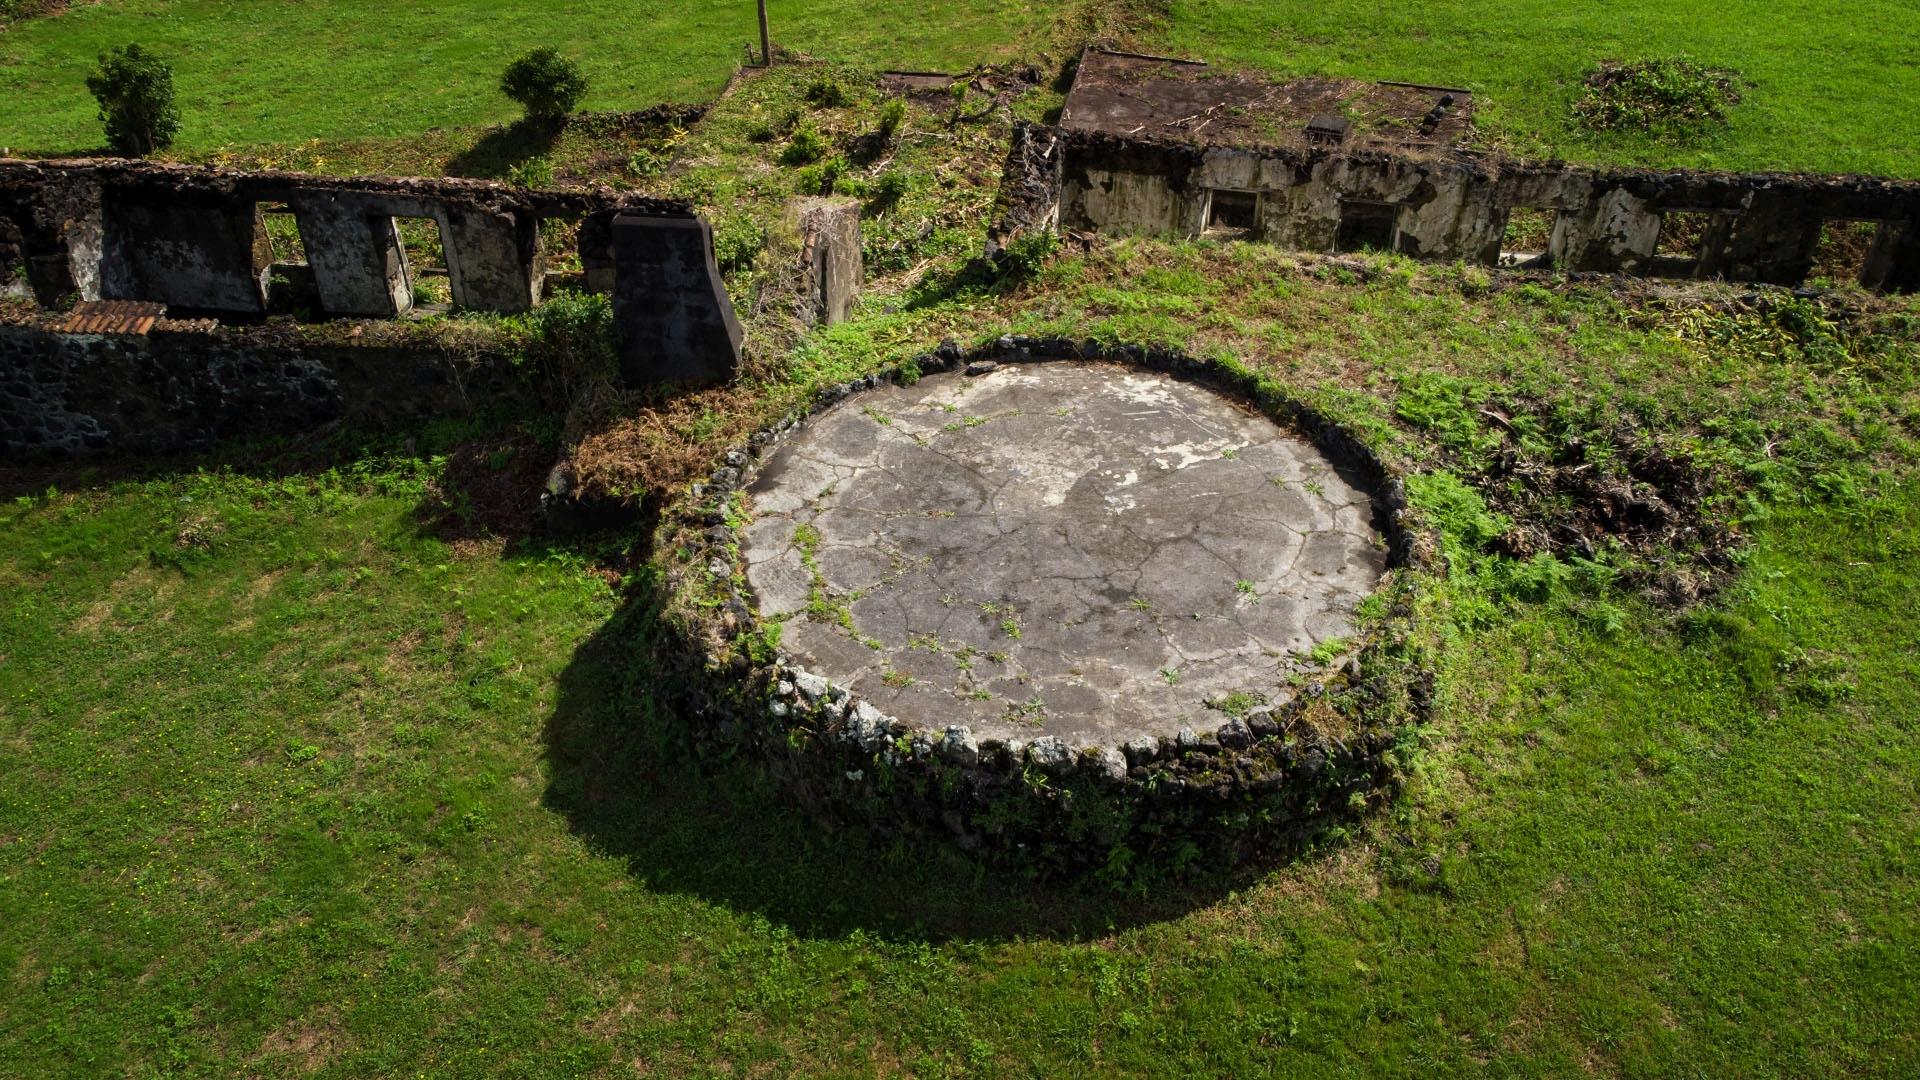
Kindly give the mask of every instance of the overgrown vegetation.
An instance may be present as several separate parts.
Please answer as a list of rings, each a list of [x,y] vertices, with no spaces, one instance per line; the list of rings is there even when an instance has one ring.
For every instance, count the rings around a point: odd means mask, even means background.
[[[5,29],[9,25],[32,17],[51,14],[65,7],[68,0],[0,0],[0,29]]]
[[[1574,104],[1575,121],[1589,130],[1599,132],[1625,131],[1649,134],[1657,138],[1686,139],[1728,124],[1730,108],[1739,102],[1738,78],[1733,72],[1709,68],[1683,57],[1604,63],[1587,78],[1583,94]]]
[[[1910,846],[1920,750],[1903,721],[1920,707],[1920,656],[1905,611],[1920,534],[1920,493],[1907,458],[1866,454],[1889,469],[1856,499],[1790,493],[1751,526],[1742,575],[1714,603],[1679,619],[1614,590],[1615,620],[1522,589],[1501,597],[1501,618],[1472,618],[1484,566],[1517,564],[1484,545],[1502,526],[1459,479],[1414,486],[1469,558],[1425,614],[1448,635],[1433,727],[1414,738],[1411,787],[1393,816],[1298,864],[1135,901],[1009,888],[945,850],[897,849],[821,832],[763,793],[751,768],[694,772],[636,686],[657,590],[641,569],[613,593],[593,566],[634,566],[616,539],[563,547],[442,540],[421,525],[448,448],[474,431],[446,428],[320,469],[170,469],[147,481],[37,480],[0,513],[0,970],[9,1000],[0,1069],[37,1077],[156,1071],[362,1075],[422,1069],[505,1076],[699,1072],[722,1057],[740,1071],[940,1074],[1351,1071],[1390,1073],[1418,1060],[1422,1074],[1899,1074],[1920,1050],[1908,1024],[1920,929]],[[1384,400],[1411,363],[1538,367],[1601,382],[1680,363],[1693,346],[1596,294],[1462,296],[1441,279],[1341,284],[1208,250],[1138,246],[1126,260],[1200,309],[1202,334],[1260,332],[1276,345],[1256,361],[1300,391],[1284,363],[1383,362],[1386,375],[1323,388],[1405,447],[1425,438]],[[1880,376],[1817,375],[1803,352],[1730,359],[1723,394],[1766,366],[1867,419],[1913,396]],[[1122,307],[1121,259],[1109,253],[1049,267],[1047,278],[1072,303]],[[1764,390],[1727,422],[1772,424]],[[834,349],[883,333],[872,323],[834,331]],[[1258,274],[1275,292],[1245,297],[1242,275]],[[1422,1021],[1383,1007],[1418,1000]]]
[[[1380,257],[1322,259],[1246,244],[1016,244],[996,273],[975,266],[1009,115],[1049,99],[991,80],[935,107],[883,97],[860,68],[794,64],[745,77],[706,117],[581,115],[533,143],[506,128],[228,152],[230,161],[352,171],[462,171],[546,182],[609,181],[698,203],[756,338],[742,382],[663,400],[605,392],[613,360],[605,298],[567,292],[524,317],[435,319],[436,333],[481,329],[594,408],[500,423],[442,422],[342,452],[237,450],[179,461],[0,473],[0,1073],[38,1076],[124,1074],[828,1074],[1905,1075],[1920,1058],[1916,830],[1920,648],[1909,617],[1920,538],[1920,309],[1852,292],[1814,299],[1713,286],[1573,283]],[[678,556],[671,533],[529,539],[531,494],[564,452],[583,487],[671,501],[749,434],[831,386],[956,338],[977,345],[1007,332],[1179,347],[1307,404],[1378,449],[1439,533],[1452,573],[1419,591],[1417,618],[1438,674],[1429,726],[1404,733],[1401,801],[1300,860],[1225,877],[1199,867],[1148,897],[1010,884],[953,849],[824,829],[774,796],[754,766],[688,761],[682,716],[645,691]],[[1179,3],[1089,8],[1113,27],[1263,51],[1274,24],[1322,28],[1287,40],[1305,64],[1357,39],[1380,45],[1369,62],[1432,81],[1506,62],[1490,86],[1586,61],[1546,51],[1451,54],[1435,44],[1485,23],[1427,18],[1419,36],[1343,9]],[[865,202],[869,298],[851,323],[801,334],[769,315],[786,200],[822,186]],[[880,45],[893,9],[847,24],[847,47],[908,67],[915,47],[946,56],[1007,11],[990,4],[940,16],[924,38]],[[1779,100],[1754,98],[1702,154],[1849,153],[1766,132]],[[641,55],[629,73],[583,51],[599,94],[664,77]],[[1554,131],[1492,96],[1496,131]],[[809,617],[852,621],[844,600],[816,589]],[[56,21],[111,26],[129,3]],[[780,160],[803,129],[819,143],[807,161]],[[994,612],[1009,640],[1042,614]],[[488,45],[466,72],[483,81],[504,59]],[[1228,716],[1258,707],[1244,692],[1214,702]],[[1775,71],[1714,48],[1773,88]],[[397,115],[443,115],[428,93]],[[1685,10],[1642,14],[1657,30]]]

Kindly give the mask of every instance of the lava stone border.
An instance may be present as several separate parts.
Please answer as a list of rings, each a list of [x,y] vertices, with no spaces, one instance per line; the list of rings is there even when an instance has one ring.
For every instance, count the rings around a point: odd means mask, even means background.
[[[1414,625],[1419,571],[1444,572],[1435,533],[1408,504],[1404,487],[1368,445],[1322,414],[1233,367],[1164,348],[1006,335],[971,352],[951,341],[892,368],[819,391],[805,412],[795,412],[736,447],[683,504],[668,577],[677,602],[668,603],[672,655],[659,655],[663,705],[683,718],[702,756],[755,758],[800,805],[835,818],[864,823],[883,835],[925,834],[1037,871],[1128,878],[1156,867],[1229,861],[1304,843],[1334,824],[1387,799],[1397,783],[1409,737],[1431,708],[1432,668]],[[1138,738],[1121,747],[1072,747],[1049,735],[1031,741],[976,739],[968,728],[922,729],[891,717],[780,653],[748,592],[737,531],[744,489],[787,435],[813,415],[866,389],[960,368],[977,375],[1005,363],[1101,360],[1173,375],[1252,406],[1277,423],[1301,433],[1338,464],[1358,471],[1373,493],[1377,519],[1388,541],[1387,616],[1364,627],[1344,665],[1312,667],[1300,692],[1279,706],[1259,706],[1208,733],[1182,727],[1174,737]]]

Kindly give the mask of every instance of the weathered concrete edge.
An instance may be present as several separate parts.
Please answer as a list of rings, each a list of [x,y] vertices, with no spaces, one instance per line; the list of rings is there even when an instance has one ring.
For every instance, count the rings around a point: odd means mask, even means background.
[[[727,452],[721,465],[691,493],[708,526],[683,554],[701,582],[727,591],[724,605],[688,607],[710,613],[687,636],[706,687],[694,694],[692,736],[704,752],[751,754],[804,805],[894,831],[932,831],[950,835],[964,846],[1033,855],[1045,847],[1047,863],[1080,867],[1117,845],[1163,848],[1177,837],[1238,858],[1262,846],[1249,839],[1276,834],[1299,837],[1390,792],[1397,784],[1396,748],[1429,708],[1433,673],[1412,632],[1421,574],[1445,572],[1435,532],[1407,502],[1404,486],[1368,445],[1312,407],[1242,372],[1170,349],[1009,335],[971,352],[950,341],[894,367],[819,391],[809,404]],[[1389,542],[1388,615],[1362,631],[1348,660],[1278,707],[1258,707],[1205,733],[1183,728],[1172,738],[1138,739],[1123,746],[1068,746],[1053,736],[1030,741],[978,739],[964,725],[932,730],[903,722],[764,646],[766,625],[749,599],[727,507],[782,442],[811,416],[861,391],[975,363],[1075,360],[1120,363],[1199,382],[1306,436],[1338,464],[1360,471],[1374,493],[1375,511]]]

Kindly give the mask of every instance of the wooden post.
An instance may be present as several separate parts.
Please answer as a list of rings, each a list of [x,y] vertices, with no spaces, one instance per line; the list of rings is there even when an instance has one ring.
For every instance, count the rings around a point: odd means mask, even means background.
[[[770,36],[769,32],[766,0],[758,0],[758,12],[763,66],[771,68]]]

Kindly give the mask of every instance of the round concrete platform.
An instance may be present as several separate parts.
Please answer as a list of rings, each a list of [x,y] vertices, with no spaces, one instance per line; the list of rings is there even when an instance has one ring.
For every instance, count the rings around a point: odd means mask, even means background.
[[[783,621],[780,647],[793,661],[909,725],[937,730],[965,724],[976,738],[1028,741],[1050,734],[1070,746],[1114,746],[1191,727],[1204,734],[1253,702],[1279,703],[1305,652],[1354,633],[1356,608],[1385,573],[1386,551],[1373,523],[1373,501],[1312,445],[1202,387],[1110,364],[1055,362],[1004,366],[978,376],[945,374],[857,395],[814,417],[773,455],[752,485],[743,556],[762,616]]]

